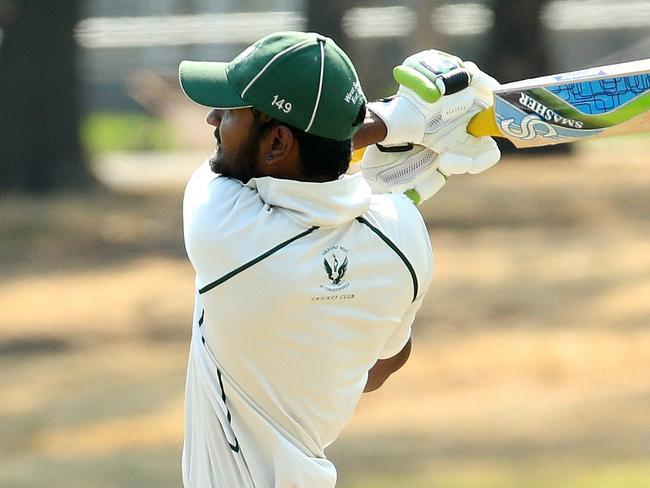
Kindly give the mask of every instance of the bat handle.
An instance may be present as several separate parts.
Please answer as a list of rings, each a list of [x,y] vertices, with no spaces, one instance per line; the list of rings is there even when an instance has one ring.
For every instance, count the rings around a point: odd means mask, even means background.
[[[497,125],[495,120],[494,107],[492,106],[487,109],[480,112],[473,117],[468,124],[467,129],[468,133],[476,137],[486,136],[499,137],[503,137]]]

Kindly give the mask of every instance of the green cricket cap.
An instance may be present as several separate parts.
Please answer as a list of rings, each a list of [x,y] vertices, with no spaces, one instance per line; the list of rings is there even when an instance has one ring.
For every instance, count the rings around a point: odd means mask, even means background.
[[[252,107],[280,121],[314,135],[335,140],[343,140],[351,138],[363,121],[361,110],[366,101],[355,70],[349,58],[332,39],[315,33],[293,32],[277,32],[264,37],[247,48],[230,62],[212,62],[182,61],[179,67],[179,76],[182,89],[190,99],[202,105],[222,109]]]

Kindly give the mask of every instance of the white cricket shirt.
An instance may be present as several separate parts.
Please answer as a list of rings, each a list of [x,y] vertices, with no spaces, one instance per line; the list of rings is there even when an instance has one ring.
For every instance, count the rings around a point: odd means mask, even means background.
[[[374,195],[360,173],[327,183],[310,183],[262,177],[246,183],[213,174],[206,163],[190,178],[184,198],[184,233],[186,249],[196,273],[196,297],[186,390],[183,477],[185,487],[332,488],[336,481],[336,469],[326,457],[323,449],[335,440],[352,415],[366,383],[367,373],[379,358],[389,358],[401,350],[410,337],[411,324],[430,283],[433,264],[428,233],[418,210],[405,196]]]

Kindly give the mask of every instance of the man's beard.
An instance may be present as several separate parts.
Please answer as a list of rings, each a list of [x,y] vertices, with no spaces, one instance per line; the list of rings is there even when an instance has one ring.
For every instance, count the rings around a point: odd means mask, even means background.
[[[245,184],[252,178],[256,176],[255,171],[256,161],[260,144],[260,134],[259,127],[255,126],[250,132],[248,138],[242,142],[233,156],[227,159],[224,158],[222,154],[221,141],[216,130],[215,135],[219,144],[215,152],[209,159],[209,163],[211,170],[215,173],[228,177],[234,178]]]

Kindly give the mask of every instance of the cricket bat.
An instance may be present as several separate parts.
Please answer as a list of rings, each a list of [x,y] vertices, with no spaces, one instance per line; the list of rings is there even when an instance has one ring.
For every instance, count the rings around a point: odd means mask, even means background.
[[[650,131],[650,59],[636,61],[540,77],[504,84],[494,92],[493,105],[473,117],[467,127],[467,131],[474,136],[489,136],[509,139],[517,148],[541,146],[578,141],[595,137],[610,136],[637,132]],[[364,149],[360,148],[353,153],[352,162],[357,163],[361,160]]]
[[[494,102],[491,107],[473,117],[468,125],[467,131],[474,136],[494,136],[508,139],[518,148],[549,145],[583,140],[594,137],[601,137],[650,130],[650,59],[593,68],[513,82],[503,85],[494,92]]]

